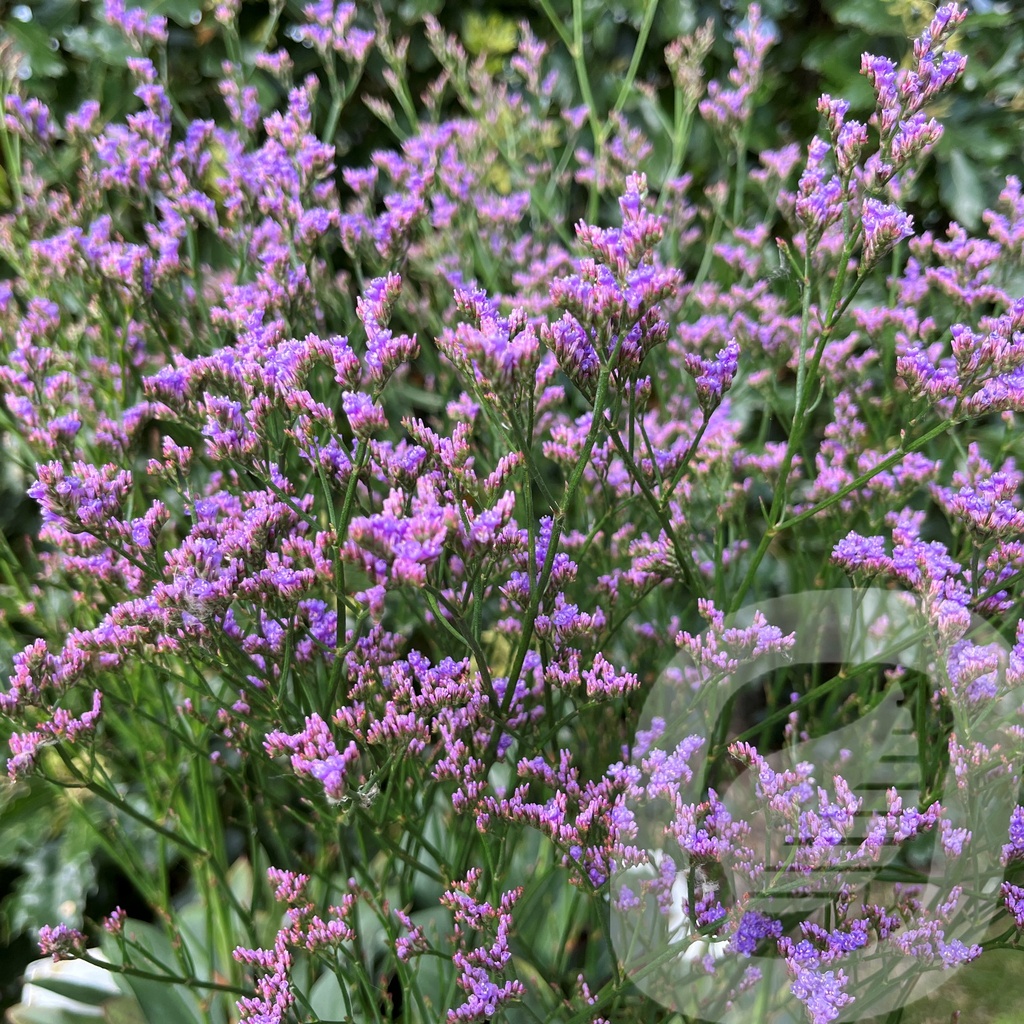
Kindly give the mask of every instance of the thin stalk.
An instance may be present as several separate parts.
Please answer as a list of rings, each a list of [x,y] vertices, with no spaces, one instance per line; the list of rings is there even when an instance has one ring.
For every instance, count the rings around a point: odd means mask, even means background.
[[[600,164],[603,156],[604,142],[604,128],[599,117],[590,82],[584,49],[583,28],[583,0],[573,0],[573,39],[570,51],[582,97],[586,106],[588,119],[594,139],[594,162]],[[588,202],[587,218],[589,223],[594,223],[598,211],[599,193],[596,175],[594,181],[591,185]]]
[[[602,425],[612,370],[625,334],[621,334],[610,359],[602,364],[595,393],[591,423],[580,456],[573,469],[561,502],[553,517],[549,541],[539,577],[533,587],[530,602],[522,627],[522,635],[508,679],[498,718],[499,722],[507,717],[511,702],[533,638],[533,631],[542,598],[552,571],[560,537],[566,519],[575,502],[576,494],[582,482],[585,470],[588,465]],[[495,755],[501,732],[501,724],[496,724],[488,746],[486,761],[492,761]]]
[[[54,778],[46,780],[60,786],[70,786],[87,790],[117,809],[141,823],[156,833],[168,839],[184,850],[202,859],[210,858],[210,852],[192,842],[137,810],[110,790],[83,777],[70,757],[58,743],[55,748],[63,763],[77,781],[77,784],[62,783]]]
[[[747,175],[746,169],[747,163],[747,151],[749,124],[749,119],[745,124],[742,132],[737,140],[736,149],[736,173],[735,186],[733,190],[733,204],[732,219],[734,225],[740,225],[742,221]]]
[[[803,522],[836,504],[850,493],[862,487],[876,476],[898,464],[906,455],[919,450],[950,429],[955,424],[951,421],[942,421],[908,445],[902,446],[871,469],[844,486],[837,491],[809,509],[777,523],[772,532],[774,536]]]
[[[859,233],[850,231],[839,259],[837,275],[832,288],[822,328],[818,335],[813,358],[808,366],[807,357],[810,350],[811,251],[808,247],[804,260],[802,280],[803,287],[799,352],[797,369],[796,396],[792,425],[769,516],[769,526],[762,538],[734,598],[730,610],[734,611],[741,607],[780,523],[787,503],[792,465],[805,436],[814,407],[810,400],[811,392],[828,341],[866,277],[859,276],[845,297],[841,296],[850,257],[859,240]]]
[[[643,18],[628,69],[619,89],[617,97],[612,109],[612,114],[617,116],[621,112],[632,90],[639,67],[640,61],[645,51],[647,42],[659,4],[659,0],[647,0]],[[603,130],[605,138],[611,126],[610,119],[606,119]]]
[[[253,996],[253,990],[235,985],[193,977],[146,971],[127,964],[115,965],[106,960],[101,960],[93,957],[86,952],[75,955],[76,959],[114,974],[119,974],[143,980],[149,980],[164,984],[183,985],[187,987],[230,993],[241,996]]]

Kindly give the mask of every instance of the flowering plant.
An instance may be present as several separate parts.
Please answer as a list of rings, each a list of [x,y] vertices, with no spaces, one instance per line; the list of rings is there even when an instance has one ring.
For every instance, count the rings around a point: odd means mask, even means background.
[[[1013,291],[1024,252],[1024,197],[1011,177],[978,238],[954,223],[943,238],[917,232],[910,211],[919,169],[943,133],[935,105],[965,71],[953,42],[966,13],[953,3],[939,8],[904,63],[864,55],[875,108],[859,121],[844,98],[820,97],[821,134],[762,153],[749,170],[745,138],[775,36],[755,4],[736,33],[735,70],[704,88],[709,26],[667,48],[669,169],[646,175],[651,140],[625,116],[631,97],[658,98],[636,75],[652,12],[613,108],[596,109],[582,46],[583,16],[555,26],[576,73],[567,83],[527,24],[499,75],[427,17],[423,31],[441,71],[420,98],[409,95],[406,40],[348,3],[311,2],[294,37],[317,53],[323,73],[294,82],[289,51],[273,48],[277,3],[258,53],[239,46],[236,4],[215,9],[233,54],[221,78],[222,117],[189,119],[167,86],[165,18],[109,0],[105,15],[130,46],[138,110],[115,122],[92,100],[59,122],[40,101],[10,88],[0,131],[12,202],[0,218],[0,328],[7,453],[23,465],[43,520],[28,568],[11,558],[8,580],[39,636],[17,655],[1,699],[11,787],[43,783],[66,795],[131,881],[153,924],[113,906],[103,922],[55,921],[39,934],[43,953],[105,965],[140,998],[162,984],[162,1020],[642,1020],[675,1014],[679,984],[696,994],[683,1011],[707,1019],[791,1019],[793,1005],[815,1024],[878,1012],[855,967],[870,952],[872,984],[908,1001],[907,964],[936,975],[1018,941],[1024,896],[1012,873],[1024,854],[1024,810],[1015,806],[1022,738],[1024,520],[1015,415],[1024,410],[1024,301]],[[870,722],[898,685],[918,784],[912,795],[886,775],[883,801],[867,804],[851,782],[847,748],[780,766],[770,752]],[[809,610],[787,623],[771,598],[831,589],[877,580],[904,596],[861,628],[889,661],[847,649],[798,671],[793,652],[818,629]],[[395,138],[364,166],[345,164],[339,125],[370,57],[382,61],[392,96],[365,100]],[[736,159],[701,189],[683,169],[697,116]],[[964,893],[989,837],[956,807],[1000,810],[997,877]],[[752,898],[813,890],[817,918]],[[685,707],[661,714],[644,702],[665,686]],[[879,889],[858,897],[850,873],[871,868]],[[760,693],[739,702],[738,680],[760,672]],[[885,631],[905,607],[914,609],[913,631]],[[836,886],[823,897],[809,879],[827,867]],[[964,921],[980,907],[987,932],[975,941]],[[747,803],[723,797],[747,773]],[[644,925],[627,935],[615,914],[629,911]],[[939,853],[954,882],[932,886]],[[669,987],[644,983],[668,963]]]

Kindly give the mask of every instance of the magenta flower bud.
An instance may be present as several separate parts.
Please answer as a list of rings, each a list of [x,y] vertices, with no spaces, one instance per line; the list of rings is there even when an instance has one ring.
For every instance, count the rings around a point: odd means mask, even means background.
[[[168,36],[167,17],[156,15],[150,16],[143,7],[126,8],[125,0],[105,0],[104,15],[107,23],[121,30],[124,35],[139,48],[147,47],[150,43],[166,44]]]
[[[696,383],[698,403],[705,416],[709,417],[721,403],[724,396],[730,389],[738,367],[739,345],[735,339],[731,339],[726,346],[712,359],[706,359],[689,352],[684,358],[685,369],[694,377]]]
[[[585,392],[596,378],[600,367],[598,355],[585,330],[570,313],[566,313],[545,331],[545,339],[550,345],[561,367],[573,382]]]
[[[71,959],[84,953],[87,943],[86,937],[80,930],[72,928],[64,924],[53,927],[44,925],[39,932],[39,947],[44,956],[50,954],[55,962]]]
[[[753,113],[753,100],[762,82],[765,55],[778,38],[774,29],[764,25],[760,4],[750,4],[746,22],[735,32],[738,44],[734,50],[735,67],[728,74],[729,89],[716,80],[708,84],[707,97],[699,106],[701,116],[711,125],[730,135],[738,135]]]
[[[870,198],[865,200],[862,215],[862,223],[864,231],[864,243],[862,257],[861,273],[865,272],[889,252],[902,239],[913,235],[913,218],[894,205],[885,204],[876,199]]]
[[[809,245],[817,243],[827,228],[838,221],[842,215],[842,187],[839,177],[828,172],[831,148],[821,137],[815,137],[809,145],[807,163],[799,182],[795,207],[797,218],[805,225]]]

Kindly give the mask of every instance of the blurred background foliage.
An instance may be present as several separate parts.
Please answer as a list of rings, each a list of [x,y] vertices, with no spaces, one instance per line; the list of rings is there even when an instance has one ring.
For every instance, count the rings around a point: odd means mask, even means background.
[[[1006,175],[1024,169],[1024,79],[1019,72],[1024,54],[1024,6],[1014,0],[970,0],[971,15],[956,44],[970,57],[966,77],[940,114],[947,132],[927,174],[918,224],[939,231],[951,219],[977,229],[982,211],[995,200]],[[823,91],[849,99],[853,116],[868,116],[873,94],[858,70],[865,50],[901,59],[907,52],[907,38],[927,24],[935,5],[924,0],[762,0],[763,13],[779,37],[767,60],[767,73],[749,142],[750,153],[809,138],[819,124],[813,101]],[[106,118],[119,119],[136,105],[123,64],[130,48],[117,31],[103,23],[101,0],[0,2],[0,27],[23,58],[19,70],[25,88],[63,115],[89,97],[101,97]],[[398,34],[411,36],[408,64],[411,92],[415,97],[438,71],[420,26],[423,15],[432,14],[461,39],[471,55],[488,54],[500,70],[502,55],[515,48],[518,23],[528,20],[535,34],[553,44],[552,58],[562,71],[556,98],[567,106],[579,103],[571,62],[557,40],[544,6],[569,25],[573,0],[515,0],[496,4],[487,0],[381,0],[360,5],[359,22],[371,29],[378,9]],[[668,162],[668,143],[656,116],[655,100],[670,102],[671,84],[662,58],[665,45],[711,18],[716,40],[707,65],[707,78],[723,77],[732,65],[733,27],[745,16],[746,0],[661,0],[637,78],[656,87],[655,99],[637,92],[625,111],[652,134],[656,149],[647,175],[655,181]],[[149,0],[140,5],[169,17],[168,68],[181,109],[187,116],[219,118],[224,111],[215,84],[228,53],[211,7],[200,0]],[[584,0],[585,42],[597,106],[608,109],[628,64],[649,0]],[[380,55],[372,56],[361,86],[361,96],[347,109],[335,141],[350,163],[362,163],[372,149],[394,141],[358,99],[388,94]],[[286,0],[275,42],[290,49],[297,80],[318,69],[316,53],[291,39],[305,0]],[[723,156],[710,134],[698,125],[687,168],[699,182],[716,178]],[[271,10],[268,2],[243,2],[239,21],[243,46],[261,38]],[[269,103],[282,88],[264,74],[254,78]]]
[[[912,210],[918,228],[943,233],[952,219],[978,230],[983,210],[993,205],[1008,173],[1024,177],[1024,5],[1017,0],[971,0],[972,11],[957,44],[970,57],[966,77],[940,111],[947,132],[921,179],[920,197]],[[935,8],[922,0],[762,0],[762,11],[777,33],[749,138],[748,166],[756,166],[756,153],[794,141],[805,143],[819,127],[814,100],[823,91],[851,101],[851,116],[868,117],[874,96],[858,69],[865,50],[899,59],[907,53],[907,38],[922,28]],[[139,917],[130,884],[96,846],[85,805],[53,808],[30,782],[6,790],[0,782],[0,1010],[17,998],[19,972],[35,954],[30,937],[41,923],[99,916],[117,901]],[[104,119],[116,122],[138,107],[123,63],[131,51],[118,32],[104,23],[102,0],[44,0],[16,3],[0,1],[0,58],[26,93],[43,99],[60,117],[90,98],[100,98]],[[580,103],[571,60],[558,43],[547,12],[570,24],[573,0],[459,0],[380,0],[378,5],[360,2],[359,23],[373,28],[376,10],[389,21],[394,35],[409,35],[408,76],[411,95],[418,96],[439,71],[424,38],[422,17],[433,13],[473,56],[484,55],[500,75],[503,55],[515,48],[519,22],[528,21],[536,35],[552,44],[552,59],[561,71],[555,99],[566,108]],[[723,79],[732,65],[733,29],[746,13],[742,0],[661,0],[637,78],[653,88],[636,91],[624,109],[630,121],[648,131],[655,148],[646,171],[655,186],[668,170],[670,145],[658,107],[670,108],[672,88],[662,55],[666,44],[711,19],[716,38],[705,77]],[[24,496],[28,469],[11,462],[11,447],[0,443],[0,677],[5,678],[14,652],[41,634],[61,612],[31,592],[31,539],[37,526],[33,503]],[[224,119],[224,107],[216,86],[228,51],[211,6],[198,0],[152,0],[138,4],[169,17],[168,71],[177,102],[185,116]],[[599,114],[611,108],[632,54],[648,0],[583,0],[587,62]],[[337,130],[339,164],[364,165],[373,150],[397,143],[361,100],[388,97],[382,58],[375,54]],[[685,165],[699,187],[724,176],[735,157],[698,121]],[[293,55],[296,81],[319,69],[316,54],[294,40],[294,27],[302,18],[303,0],[286,0],[275,40]],[[272,6],[266,2],[245,2],[238,21],[244,59],[250,60],[266,29]],[[253,78],[267,107],[284,98],[281,85],[259,72]],[[6,169],[0,163],[0,210],[11,208]],[[60,176],[59,154],[45,173]]]

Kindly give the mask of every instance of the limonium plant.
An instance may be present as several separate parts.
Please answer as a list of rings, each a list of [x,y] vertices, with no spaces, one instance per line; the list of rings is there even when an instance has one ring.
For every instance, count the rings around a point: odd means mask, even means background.
[[[355,4],[317,0],[292,35],[320,57],[321,73],[294,81],[291,56],[275,42],[277,3],[256,50],[240,46],[237,2],[215,8],[232,59],[222,69],[220,116],[190,120],[168,88],[165,18],[107,0],[105,16],[130,45],[137,109],[117,122],[93,99],[61,120],[8,79],[0,135],[11,200],[0,218],[0,328],[5,457],[21,466],[42,519],[34,549],[7,573],[40,637],[17,655],[1,697],[10,787],[45,784],[86,818],[149,912],[145,921],[114,905],[103,920],[55,920],[37,936],[43,953],[103,965],[131,992],[161,992],[160,1021],[540,1021],[572,1024],[679,1019],[670,998],[642,986],[643,960],[616,955],[610,915],[632,901],[651,909],[644,925],[691,974],[731,979],[693,1013],[721,1021],[748,996],[768,1021],[778,993],[758,990],[763,958],[779,963],[786,995],[813,1024],[872,1015],[852,963],[869,950],[897,987],[907,962],[939,975],[1018,940],[1024,924],[1024,811],[1015,798],[1024,740],[1024,524],[1016,415],[1024,411],[1024,194],[1011,177],[976,237],[955,222],[940,236],[914,225],[915,179],[943,132],[937,110],[966,67],[954,44],[966,11],[942,5],[900,62],[863,55],[875,108],[856,120],[843,97],[819,98],[820,134],[750,154],[747,134],[775,33],[753,3],[735,33],[735,65],[724,80],[704,82],[710,25],[666,48],[661,93],[637,77],[656,4],[651,4],[613,107],[599,110],[589,80],[579,3],[568,26],[545,3],[561,64],[525,23],[508,58],[472,57],[429,16],[422,26],[437,72],[421,96],[409,91],[408,40]],[[869,582],[908,596],[931,638],[927,670],[836,663],[786,668],[802,624],[732,616],[776,597]],[[920,791],[891,787],[871,814],[838,770],[772,768],[771,752],[857,722],[902,684]],[[980,838],[941,791],[947,776],[979,807],[993,785],[1012,795],[997,829],[1000,879],[983,890],[986,937],[963,940],[965,870],[929,890],[921,853],[968,865]],[[749,893],[717,883],[739,865],[755,889],[772,873],[760,814],[784,837],[791,888],[827,855],[839,881],[821,920],[748,908]],[[675,736],[663,717],[640,727],[645,699],[660,679],[701,700],[767,657],[773,665],[707,735]],[[386,132],[367,163],[348,161],[339,129],[352,102],[367,102]],[[699,117],[724,153],[719,176],[698,184],[686,173],[689,133]],[[720,793],[745,768],[754,779],[747,819],[731,814]],[[643,840],[636,805],[656,798],[666,810],[656,849]],[[871,899],[856,899],[850,877],[889,854]],[[357,97],[367,61],[379,61],[392,94]],[[659,130],[629,117],[637,95],[662,111]],[[656,130],[669,144],[656,175],[649,167]],[[980,616],[1004,643],[982,642],[971,624]]]

